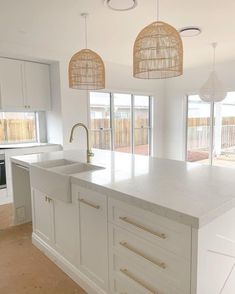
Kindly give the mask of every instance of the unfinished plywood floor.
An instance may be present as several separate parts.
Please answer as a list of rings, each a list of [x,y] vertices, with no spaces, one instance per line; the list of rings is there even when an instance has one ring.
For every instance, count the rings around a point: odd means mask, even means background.
[[[3,204],[5,205],[0,205],[0,230],[7,228],[13,225],[13,205],[11,204]]]
[[[0,294],[85,294],[85,292],[54,264],[46,257],[34,246],[32,244],[31,239],[32,227],[30,223],[25,225],[11,227],[0,230]]]

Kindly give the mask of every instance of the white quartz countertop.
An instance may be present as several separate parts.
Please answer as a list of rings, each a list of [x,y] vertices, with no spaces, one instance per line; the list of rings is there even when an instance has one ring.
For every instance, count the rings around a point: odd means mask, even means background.
[[[227,168],[205,166],[194,163],[186,163],[181,161],[177,161],[108,151],[99,150],[95,150],[95,155],[91,163],[100,166],[105,167],[105,169],[80,173],[71,176],[71,182],[85,187],[118,199],[185,224],[191,225],[197,229],[207,224],[235,206],[235,169]],[[69,151],[60,151],[43,154],[36,154],[13,157],[12,161],[22,165],[28,167],[33,163],[49,160],[65,158],[70,160],[84,162],[86,158],[85,151],[67,150]]]
[[[20,144],[16,143],[18,144],[0,144],[0,149],[11,149],[26,148],[39,147],[50,146],[54,146],[59,144],[43,143],[18,143]]]

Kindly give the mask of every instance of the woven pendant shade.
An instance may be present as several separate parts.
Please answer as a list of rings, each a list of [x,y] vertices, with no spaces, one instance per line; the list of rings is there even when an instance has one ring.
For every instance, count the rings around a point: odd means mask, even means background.
[[[96,90],[105,88],[105,69],[104,64],[101,58],[98,54],[93,51],[89,49],[83,49],[72,56],[69,65],[69,87],[74,89],[89,90]]]
[[[146,79],[164,79],[179,76],[183,74],[183,46],[181,38],[178,32],[175,28],[168,24],[164,22],[160,21],[156,21],[146,27],[140,32],[135,41],[133,51],[133,76],[137,78]]]

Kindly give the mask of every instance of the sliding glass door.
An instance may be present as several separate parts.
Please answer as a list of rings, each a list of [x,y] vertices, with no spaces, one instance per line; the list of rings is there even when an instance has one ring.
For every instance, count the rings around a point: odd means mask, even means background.
[[[92,147],[94,148],[112,150],[122,152],[146,155],[151,155],[151,138],[152,134],[151,129],[151,96],[116,93],[90,92],[90,122]]]
[[[129,153],[132,153],[132,131],[131,133],[132,125],[132,114],[131,110],[132,102],[132,95],[128,94],[122,94],[114,93],[113,96],[113,102],[114,124],[114,150],[117,151]]]
[[[192,95],[188,97],[187,118],[187,153],[186,160],[192,162],[198,162],[206,164],[211,164],[219,166],[230,166],[235,167],[235,92],[229,92],[226,99],[219,103],[206,103],[202,101],[198,95]]]
[[[150,102],[150,97],[148,96],[139,96],[135,95],[133,98],[133,114],[134,120],[133,118],[134,128],[133,138],[134,142],[134,153],[136,154],[140,154],[149,155],[150,153],[150,148],[151,144],[150,140],[151,138],[150,134],[151,130],[151,114],[150,109],[151,111]]]
[[[202,101],[198,95],[193,95],[188,97],[188,104],[187,127],[187,161],[191,162],[195,162],[199,161],[208,164],[209,162],[209,157],[211,130],[210,123],[211,105]]]
[[[111,100],[109,93],[102,93],[96,92],[98,93],[91,92],[90,95],[90,119],[91,139],[91,143],[93,148],[104,149],[111,149],[111,114],[110,110]]]
[[[213,160],[213,164],[219,166],[231,166],[235,167],[235,92],[230,92],[224,100],[220,103],[215,103],[215,116],[214,139],[214,145]]]

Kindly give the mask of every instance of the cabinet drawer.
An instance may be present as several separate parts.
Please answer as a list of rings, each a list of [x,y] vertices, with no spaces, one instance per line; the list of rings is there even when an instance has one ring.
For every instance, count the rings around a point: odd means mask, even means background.
[[[99,214],[107,215],[107,198],[106,196],[85,188],[76,185],[72,185],[72,202],[78,202],[82,205],[88,209],[90,209]]]
[[[109,216],[109,222],[117,225],[133,233],[138,236],[147,240],[180,256],[190,260],[191,248],[191,228],[188,226],[169,220],[169,219],[125,203],[123,202],[112,199],[109,199],[109,206],[108,210]]]
[[[131,260],[136,263],[138,263],[145,272],[152,272],[156,276],[158,276],[160,280],[166,284],[172,284],[176,289],[181,289],[187,293],[191,292],[190,291],[190,261],[168,251],[163,248],[143,239],[138,237],[131,233],[123,229],[109,223],[109,227],[110,245],[111,255],[116,253],[126,259]]]
[[[144,294],[189,294],[190,292],[183,291],[178,289],[173,285],[166,283],[154,272],[147,270],[137,263],[132,261],[132,260],[118,254],[117,252],[112,255],[112,261],[111,261],[113,268],[112,272],[110,273],[111,283],[111,289],[112,293],[127,294],[135,294],[139,293]]]

